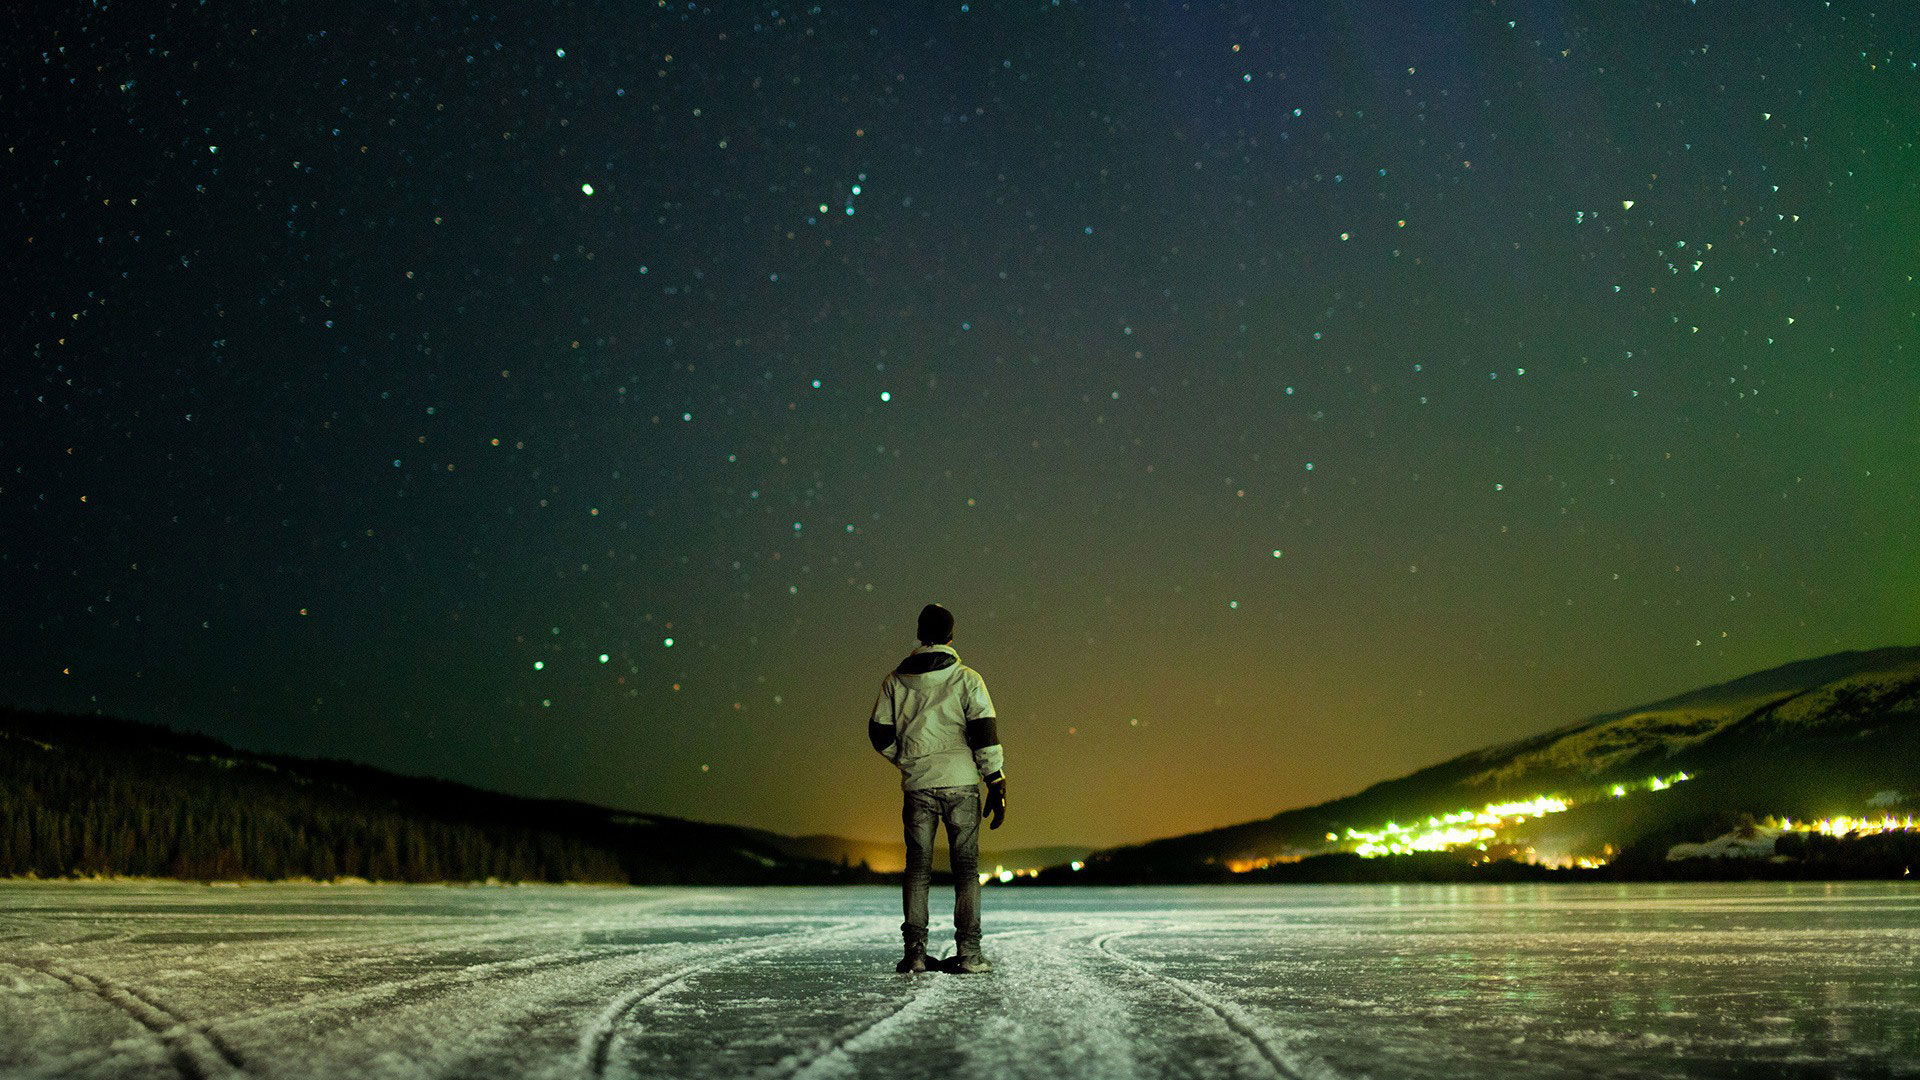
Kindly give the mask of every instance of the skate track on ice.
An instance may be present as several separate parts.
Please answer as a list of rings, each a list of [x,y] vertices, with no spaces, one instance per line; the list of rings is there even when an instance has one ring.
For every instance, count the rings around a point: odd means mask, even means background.
[[[1909,886],[1354,887],[986,891],[986,950],[998,967],[990,976],[897,975],[898,894],[882,889],[655,889],[0,883],[0,1077],[302,1078],[307,1077],[747,1077],[782,1080],[870,1077],[1093,1077],[1604,1076],[1768,1074],[1920,1075],[1920,889]],[[936,953],[951,933],[935,925]]]

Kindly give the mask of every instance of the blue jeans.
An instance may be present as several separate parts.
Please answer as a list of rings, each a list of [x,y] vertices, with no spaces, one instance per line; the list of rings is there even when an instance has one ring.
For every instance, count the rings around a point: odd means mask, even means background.
[[[907,859],[903,893],[904,916],[902,928],[907,948],[925,948],[928,934],[928,899],[932,870],[932,856],[936,830],[940,821],[946,825],[955,890],[954,923],[957,955],[978,955],[981,936],[979,912],[978,833],[981,806],[977,787],[971,785],[906,791],[903,812]]]

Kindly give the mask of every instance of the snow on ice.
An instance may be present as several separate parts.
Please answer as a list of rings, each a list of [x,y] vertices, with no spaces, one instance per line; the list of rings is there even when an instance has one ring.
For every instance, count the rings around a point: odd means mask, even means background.
[[[1901,884],[1259,887],[988,890],[985,907],[991,976],[897,975],[898,895],[887,889],[649,889],[287,885],[211,888],[184,884],[0,883],[0,1075],[12,1077],[981,1077],[1425,1077],[1714,1075],[1811,1071],[1820,1075],[1920,1075],[1920,892]]]

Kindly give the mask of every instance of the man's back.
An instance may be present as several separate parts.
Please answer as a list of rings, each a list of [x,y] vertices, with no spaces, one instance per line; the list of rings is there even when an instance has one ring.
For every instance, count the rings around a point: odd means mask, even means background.
[[[994,719],[993,704],[980,674],[960,661],[951,645],[937,644],[917,647],[883,682],[872,721],[893,727],[893,743],[884,753],[902,770],[904,790],[971,785],[1000,768],[999,755],[997,732],[985,731]]]

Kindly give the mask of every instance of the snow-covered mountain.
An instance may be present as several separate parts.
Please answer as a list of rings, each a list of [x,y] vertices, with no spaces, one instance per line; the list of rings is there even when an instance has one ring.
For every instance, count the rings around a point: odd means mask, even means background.
[[[1613,858],[1637,845],[1665,851],[1667,841],[1702,838],[1691,834],[1745,814],[1819,818],[1909,805],[1920,788],[1920,646],[1846,652],[1794,663],[1641,706],[1595,716],[1520,740],[1472,752],[1323,804],[1283,812],[1267,819],[1093,854],[1083,880],[1184,880],[1222,866],[1264,865],[1322,853],[1356,850],[1363,836],[1381,837],[1388,823],[1440,821],[1492,807],[1526,804],[1508,812],[1491,856],[1518,853],[1553,861]]]

